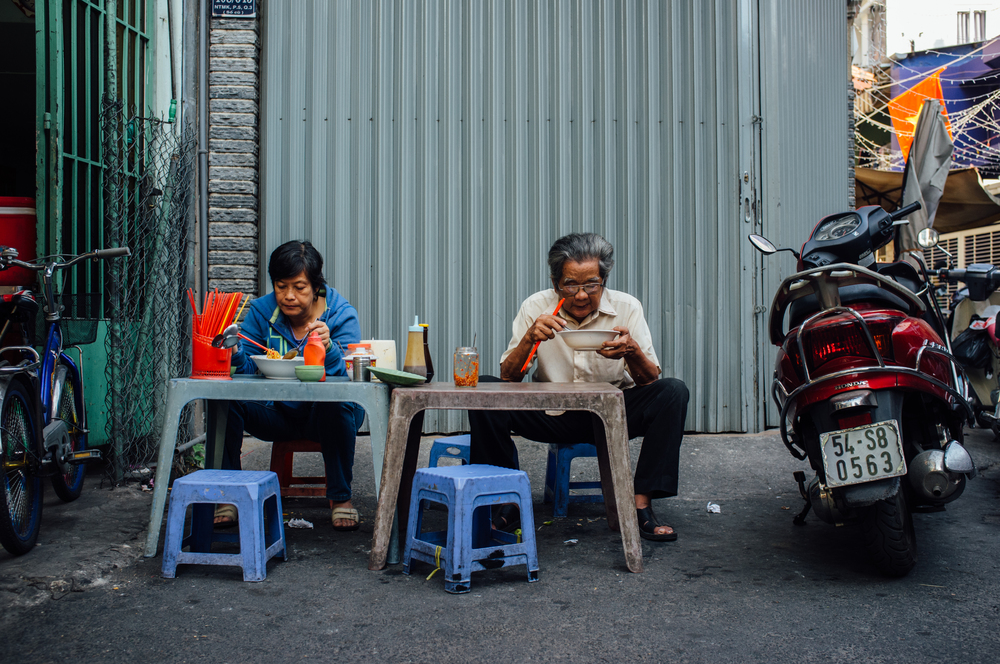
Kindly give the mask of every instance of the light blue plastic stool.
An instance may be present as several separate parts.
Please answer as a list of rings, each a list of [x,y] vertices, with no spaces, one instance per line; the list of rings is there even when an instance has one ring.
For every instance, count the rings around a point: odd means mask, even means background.
[[[547,462],[544,501],[553,503],[553,517],[567,517],[569,503],[603,503],[603,493],[571,495],[570,490],[591,489],[601,489],[601,481],[592,481],[570,482],[570,468],[572,459],[577,458],[597,457],[597,451],[595,445],[583,443],[550,445]]]
[[[428,466],[437,468],[440,458],[452,458],[460,460],[463,464],[467,464],[471,463],[471,456],[470,452],[471,442],[471,434],[460,435],[440,438],[436,439],[431,447]],[[518,466],[518,456],[516,446],[513,451],[514,453],[514,464]]]
[[[443,457],[448,458],[458,459],[464,464],[470,464],[470,442],[471,436],[468,434],[435,439],[430,451],[429,463],[429,467],[437,467],[439,459]]]
[[[538,580],[538,565],[530,486],[527,474],[522,471],[486,465],[473,464],[435,468],[418,469],[414,477],[406,541],[403,558],[405,574],[409,574],[412,561],[417,560],[441,567],[445,576],[445,590],[450,593],[464,593],[470,591],[472,571],[526,564],[529,583]],[[516,535],[491,529],[490,507],[506,503],[516,503],[519,507],[521,521],[522,541],[518,544]],[[448,527],[446,531],[421,533],[423,501],[443,503],[448,509]]]
[[[244,581],[263,581],[266,577],[266,562],[277,554],[287,561],[287,551],[284,533],[278,476],[272,471],[200,470],[174,481],[171,492],[162,567],[162,577],[175,579],[177,564],[234,565],[243,568]],[[238,533],[214,532],[214,506],[219,503],[235,504],[238,511]],[[212,542],[239,542],[240,553],[211,553]],[[186,508],[189,504],[193,505],[190,534],[184,536]],[[190,551],[181,551],[189,545]]]

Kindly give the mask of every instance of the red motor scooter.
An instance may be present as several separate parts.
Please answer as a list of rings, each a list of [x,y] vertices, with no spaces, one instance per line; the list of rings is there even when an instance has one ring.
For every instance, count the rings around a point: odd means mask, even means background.
[[[964,423],[972,418],[967,382],[951,353],[941,313],[931,295],[927,277],[907,262],[876,264],[875,252],[893,239],[898,221],[920,207],[915,203],[890,214],[875,205],[822,218],[800,251],[778,248],[760,235],[750,235],[750,242],[764,254],[789,250],[798,258],[798,272],[782,282],[771,306],[769,338],[778,348],[771,394],[780,410],[780,437],[794,457],[808,460],[816,475],[807,482],[802,470],[794,474],[807,505],[794,521],[801,526],[810,508],[826,523],[857,524],[871,559],[883,574],[902,577],[914,567],[917,555],[912,511],[939,511],[963,492],[967,478],[975,476],[975,463],[962,444]]]

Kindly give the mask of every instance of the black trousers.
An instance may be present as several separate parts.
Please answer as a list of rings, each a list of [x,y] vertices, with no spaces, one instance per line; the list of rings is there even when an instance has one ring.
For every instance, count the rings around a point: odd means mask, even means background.
[[[665,378],[646,385],[623,390],[629,438],[643,437],[634,480],[634,493],[648,495],[653,499],[677,495],[679,456],[689,396],[688,389],[682,381],[672,378]],[[517,469],[517,450],[510,433],[541,443],[595,443],[592,413],[581,411],[569,411],[557,416],[549,415],[542,411],[469,411],[471,430],[470,458],[473,464],[486,464]],[[483,382],[499,382],[498,377],[482,376],[479,380]]]

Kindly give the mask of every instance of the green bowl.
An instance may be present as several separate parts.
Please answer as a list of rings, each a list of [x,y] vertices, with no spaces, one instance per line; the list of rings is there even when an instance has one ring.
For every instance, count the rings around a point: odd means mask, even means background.
[[[316,382],[320,381],[325,372],[325,367],[317,365],[302,365],[295,367],[295,375],[300,381],[307,382]]]

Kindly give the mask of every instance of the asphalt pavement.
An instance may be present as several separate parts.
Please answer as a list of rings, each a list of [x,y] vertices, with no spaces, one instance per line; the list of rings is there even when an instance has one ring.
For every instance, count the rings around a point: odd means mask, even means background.
[[[335,661],[454,662],[997,662],[1000,655],[1000,445],[982,430],[969,430],[966,442],[983,473],[946,512],[914,516],[920,553],[916,569],[904,579],[884,579],[866,562],[855,528],[829,526],[811,516],[804,528],[791,523],[802,504],[791,473],[805,467],[787,453],[776,434],[686,436],[682,454],[680,497],[654,501],[658,515],[678,530],[679,541],[665,544],[643,542],[644,574],[626,571],[620,538],[607,528],[602,504],[570,505],[569,518],[553,519],[542,499],[546,447],[525,441],[519,446],[521,463],[532,479],[541,580],[528,584],[523,566],[474,573],[470,594],[445,594],[441,572],[428,579],[431,567],[419,563],[409,577],[396,565],[375,573],[367,570],[375,502],[370,446],[360,437],[355,468],[355,501],[364,519],[359,532],[335,533],[323,500],[285,500],[286,517],[311,520],[314,530],[287,529],[289,561],[270,561],[265,582],[245,583],[238,567],[180,566],[175,580],[160,578],[161,557],[142,558],[151,495],[133,486],[110,489],[93,475],[81,499],[66,505],[48,490],[38,548],[18,559],[0,550],[0,652],[11,662],[331,662]],[[246,469],[266,468],[269,445],[249,440],[244,448]],[[576,461],[573,475],[597,477],[595,462]],[[721,506],[718,515],[707,511],[709,501]]]

